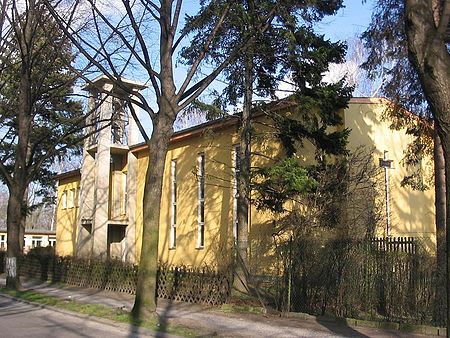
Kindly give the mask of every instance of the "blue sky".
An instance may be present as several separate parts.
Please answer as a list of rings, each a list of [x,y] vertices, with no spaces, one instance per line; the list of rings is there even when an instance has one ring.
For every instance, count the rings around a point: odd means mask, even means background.
[[[317,31],[324,34],[332,40],[343,40],[361,34],[370,23],[372,10],[374,4],[374,0],[367,0],[363,5],[362,0],[344,0],[345,9],[343,8],[334,16],[325,18],[322,23],[317,26]]]

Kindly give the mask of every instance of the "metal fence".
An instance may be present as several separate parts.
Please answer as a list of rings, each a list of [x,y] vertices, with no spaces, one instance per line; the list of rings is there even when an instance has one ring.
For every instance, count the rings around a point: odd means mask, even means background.
[[[271,277],[260,283],[261,293],[279,309],[283,311],[302,312],[318,315],[330,315],[350,318],[373,319],[415,324],[423,324],[445,326],[445,308],[436,293],[437,276],[436,271],[436,259],[420,250],[420,243],[414,238],[374,238],[362,241],[342,240],[325,240],[314,238],[292,239],[280,247],[278,254],[284,265],[284,273],[276,278]]]

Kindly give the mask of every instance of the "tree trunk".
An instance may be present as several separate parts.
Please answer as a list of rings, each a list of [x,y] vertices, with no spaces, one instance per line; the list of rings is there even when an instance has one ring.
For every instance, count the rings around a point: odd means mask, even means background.
[[[435,198],[435,211],[436,233],[436,244],[437,248],[436,252],[437,260],[437,269],[438,279],[436,293],[436,304],[434,317],[436,322],[442,323],[445,316],[445,307],[446,293],[445,282],[446,260],[445,256],[446,240],[445,236],[446,208],[445,170],[445,164],[444,155],[440,139],[435,131],[434,138],[434,152]]]
[[[175,86],[173,76],[172,51],[174,33],[171,26],[172,8],[172,1],[165,0],[161,2],[160,13],[160,65],[161,95],[158,99],[159,112],[156,116],[152,117],[153,129],[151,137],[148,143],[149,149],[149,157],[144,188],[143,207],[143,226],[142,241],[135,301],[132,311],[133,318],[141,320],[155,317],[157,305],[157,286],[158,252],[160,221],[160,211],[163,177],[168,146],[173,133],[173,125],[179,109],[175,91]]]
[[[433,10],[427,0],[406,0],[405,13],[405,29],[407,36],[408,48],[410,59],[418,73],[421,84],[435,121],[435,127],[443,147],[445,163],[446,195],[446,211],[450,206],[450,55],[445,44],[445,31],[448,21],[442,26],[436,25]],[[450,226],[450,213],[446,213],[446,267],[447,311],[447,335],[450,334],[450,290]]]
[[[7,212],[7,245],[6,268],[6,287],[10,289],[18,290],[21,286],[19,275],[20,258],[22,254],[22,244],[23,238],[20,237],[21,229],[24,219],[23,204],[23,193],[21,193],[22,188],[16,187],[10,187],[9,194]]]
[[[253,74],[253,60],[250,50],[246,59],[244,86],[245,87],[243,109],[241,121],[240,144],[240,170],[238,180],[238,190],[237,217],[238,221],[237,238],[237,255],[236,268],[234,282],[234,286],[238,291],[246,293],[249,291],[248,278],[249,278],[248,261],[249,212],[250,198],[250,192],[251,140],[251,121]]]
[[[153,134],[149,142],[149,159],[147,169],[144,189],[143,208],[143,226],[142,241],[135,301],[132,311],[133,318],[141,320],[151,318],[155,316],[157,305],[157,283],[158,253],[160,210],[162,191],[162,187],[166,156],[169,142],[173,132],[173,119],[166,116],[160,116],[154,126]]]

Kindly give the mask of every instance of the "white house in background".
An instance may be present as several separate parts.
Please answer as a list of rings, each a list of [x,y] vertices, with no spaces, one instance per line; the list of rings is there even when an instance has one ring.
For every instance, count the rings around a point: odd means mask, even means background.
[[[55,247],[56,243],[56,233],[54,230],[36,229],[25,229],[24,240],[24,253],[28,252],[30,249],[38,247],[45,247],[50,246]],[[6,228],[0,228],[0,250],[6,250],[7,246],[7,232]]]

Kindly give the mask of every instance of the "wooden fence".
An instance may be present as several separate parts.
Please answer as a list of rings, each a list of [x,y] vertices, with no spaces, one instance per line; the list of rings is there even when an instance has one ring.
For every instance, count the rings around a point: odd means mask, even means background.
[[[378,238],[373,238],[370,240],[372,245],[379,251],[392,252],[398,251],[412,254],[416,253],[418,245],[417,239],[413,237],[382,237]]]
[[[135,294],[137,281],[138,267],[134,265],[112,260],[106,261],[91,259],[82,259],[70,257],[60,257],[48,255],[35,255],[29,254],[23,258],[20,272],[23,276],[56,282],[60,282],[74,286],[95,288],[105,290]],[[157,292],[158,297],[180,301],[216,305],[223,304],[229,296],[231,287],[231,275],[227,272],[218,272],[206,267],[201,268],[175,267],[161,264],[158,269]]]

